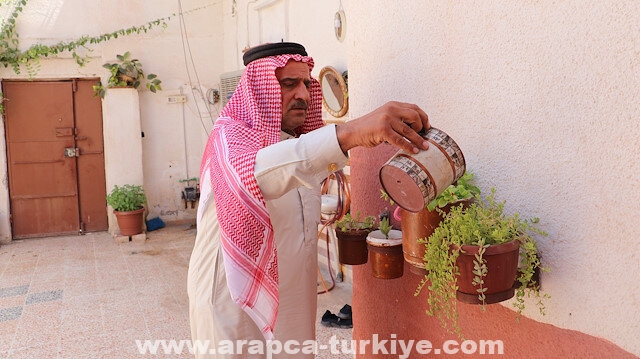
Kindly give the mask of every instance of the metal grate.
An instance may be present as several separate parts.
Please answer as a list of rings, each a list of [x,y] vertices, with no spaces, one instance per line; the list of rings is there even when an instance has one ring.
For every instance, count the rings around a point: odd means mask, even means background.
[[[222,102],[222,106],[224,107],[232,96],[244,70],[238,70],[231,72],[225,73],[220,75],[220,94]]]

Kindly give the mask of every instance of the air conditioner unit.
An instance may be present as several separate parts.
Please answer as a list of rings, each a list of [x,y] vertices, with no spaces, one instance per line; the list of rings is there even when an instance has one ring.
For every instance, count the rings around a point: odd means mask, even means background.
[[[243,69],[235,71],[224,73],[220,75],[220,94],[223,108],[231,98],[242,75],[244,70]]]

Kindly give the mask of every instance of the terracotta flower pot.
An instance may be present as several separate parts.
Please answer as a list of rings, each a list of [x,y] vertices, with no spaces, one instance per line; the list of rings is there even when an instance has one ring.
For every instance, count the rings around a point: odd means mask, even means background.
[[[120,234],[124,236],[130,236],[142,233],[144,207],[133,211],[114,211],[120,231]]]
[[[390,230],[388,240],[379,229],[370,233],[367,238],[368,252],[369,262],[371,266],[372,276],[381,279],[392,279],[402,277],[404,268],[404,259],[402,249],[402,232],[397,230]]]
[[[342,231],[338,229],[336,231],[336,236],[338,240],[338,254],[340,263],[351,265],[360,265],[366,263],[368,255],[366,239],[370,231],[371,230],[358,230]]]
[[[423,275],[425,266],[424,262],[425,248],[425,243],[418,243],[418,239],[427,239],[440,224],[444,216],[435,209],[432,212],[425,208],[419,212],[409,212],[400,208],[400,216],[403,242],[402,243],[404,258],[407,262],[413,266],[412,270],[419,274]],[[454,206],[462,205],[467,208],[474,200],[470,198],[447,205],[440,210],[445,214]]]
[[[483,278],[484,282],[483,288],[487,288],[485,303],[490,304],[495,303],[509,299],[514,296],[514,283],[518,272],[519,254],[519,241],[514,240],[509,242],[487,247],[483,257],[486,262],[487,270],[487,275]],[[467,245],[463,245],[462,250],[456,261],[460,274],[457,280],[458,290],[456,294],[458,300],[466,303],[475,304],[481,304],[478,298],[477,287],[473,285],[473,280],[475,276],[473,273],[475,256],[478,252],[480,246]]]

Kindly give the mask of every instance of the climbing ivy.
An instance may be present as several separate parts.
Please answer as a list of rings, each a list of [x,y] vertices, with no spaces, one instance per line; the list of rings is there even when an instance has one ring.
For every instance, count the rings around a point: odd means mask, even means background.
[[[78,55],[77,50],[84,49],[91,53],[92,49],[88,46],[93,45],[123,36],[134,34],[146,33],[156,27],[167,28],[167,22],[177,15],[176,13],[151,21],[139,26],[134,26],[95,36],[83,36],[73,41],[59,43],[51,45],[35,44],[22,52],[19,48],[19,36],[16,30],[17,19],[27,4],[29,0],[0,0],[0,6],[14,6],[8,17],[2,24],[0,31],[0,63],[6,68],[10,66],[16,74],[20,74],[23,67],[27,70],[28,77],[35,77],[40,67],[39,59],[70,51],[78,66],[84,66],[90,59],[89,55]],[[188,11],[192,12],[210,5]]]

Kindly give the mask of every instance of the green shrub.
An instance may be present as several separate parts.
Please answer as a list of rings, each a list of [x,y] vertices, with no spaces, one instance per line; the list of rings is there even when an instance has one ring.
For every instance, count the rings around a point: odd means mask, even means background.
[[[533,279],[536,269],[547,271],[541,264],[534,235],[547,236],[546,232],[537,227],[539,218],[526,219],[520,218],[519,214],[505,215],[503,211],[505,202],[495,201],[495,189],[491,189],[491,194],[482,199],[478,194],[475,202],[466,208],[462,206],[453,207],[446,215],[442,223],[438,226],[430,237],[418,240],[426,245],[424,261],[427,274],[415,293],[417,296],[425,285],[429,289],[427,301],[429,305],[428,315],[437,317],[444,328],[461,336],[461,329],[458,324],[458,316],[456,302],[457,281],[459,270],[456,264],[462,245],[473,245],[482,247],[474,259],[474,284],[477,288],[479,302],[484,304],[486,288],[484,278],[487,274],[486,260],[482,257],[487,247],[516,240],[520,245],[520,263],[516,280],[519,284],[516,290],[514,304],[519,318],[525,307],[525,294],[538,299],[537,304],[541,313],[544,314],[545,306],[542,300],[548,298],[548,294],[542,295],[538,283]]]
[[[375,224],[375,217],[371,216],[368,216],[362,219],[359,211],[354,218],[349,212],[343,216],[340,220],[335,223],[338,229],[344,232],[353,230],[372,229]]]
[[[458,179],[457,183],[453,184],[448,187],[437,197],[429,203],[427,207],[429,211],[433,211],[436,208],[442,208],[451,203],[454,203],[458,201],[471,198],[480,194],[480,189],[471,182],[474,175],[468,171]]]
[[[146,201],[146,197],[141,186],[137,185],[131,185],[127,184],[122,186],[114,186],[113,190],[106,197],[107,204],[111,206],[116,211],[122,212],[123,211],[131,211],[140,209]]]

